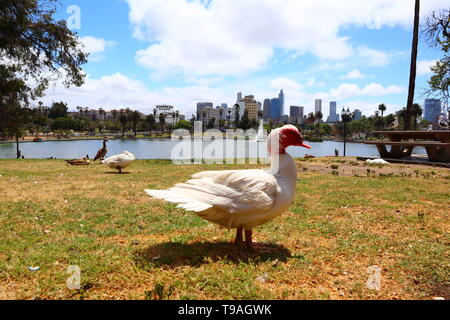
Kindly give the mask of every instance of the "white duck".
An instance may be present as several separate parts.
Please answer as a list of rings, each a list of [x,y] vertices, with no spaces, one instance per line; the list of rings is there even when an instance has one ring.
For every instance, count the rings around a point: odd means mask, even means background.
[[[447,121],[446,123],[444,116],[440,115],[438,120],[438,124],[441,129],[448,129],[449,127],[449,125]]]
[[[243,230],[245,230],[245,241],[248,246],[252,247],[252,229],[267,222],[280,215],[288,209],[294,200],[297,177],[297,170],[294,160],[286,151],[287,146],[299,146],[307,148],[312,148],[303,143],[304,139],[296,127],[287,125],[272,131],[268,138],[268,150],[271,157],[271,167],[267,171],[255,169],[247,170],[209,171],[194,174],[192,179],[184,183],[180,183],[167,190],[144,190],[147,194],[154,198],[163,199],[169,202],[177,203],[178,207],[194,212],[202,218],[227,228],[237,228],[235,244],[243,243]]]
[[[396,117],[395,115],[394,120],[391,124],[388,125],[387,129],[396,129],[399,125],[399,121],[397,115]]]
[[[119,173],[122,173],[122,169],[126,168],[127,167],[136,159],[134,155],[134,154],[131,153],[127,151],[125,151],[121,154],[116,155],[106,158],[107,159],[101,161],[101,163],[105,164],[110,167],[110,168],[119,170]]]

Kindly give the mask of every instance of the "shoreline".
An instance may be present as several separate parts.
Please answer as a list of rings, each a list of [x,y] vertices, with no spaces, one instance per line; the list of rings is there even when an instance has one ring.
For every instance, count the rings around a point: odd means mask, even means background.
[[[170,136],[164,137],[156,137],[144,136],[140,135],[139,137],[133,137],[127,136],[123,137],[119,137],[104,135],[99,136],[84,138],[74,138],[70,139],[64,138],[59,139],[57,138],[51,138],[43,139],[40,141],[33,141],[34,137],[26,137],[26,139],[19,140],[19,144],[28,143],[56,142],[82,141],[91,141],[89,140],[96,141],[103,140],[104,137],[108,137],[108,139],[113,140],[143,140],[141,139],[150,140],[156,140],[154,141],[163,140],[170,140],[171,138]],[[323,140],[322,142],[327,141],[337,142],[344,143],[344,141],[339,139],[322,138]],[[0,139],[0,144],[14,144],[17,142],[14,140],[9,140],[5,141]],[[356,140],[347,140],[346,143],[363,143],[366,141]],[[321,142],[311,141],[307,140],[305,141],[312,142],[321,143]],[[265,141],[264,139],[260,141]]]

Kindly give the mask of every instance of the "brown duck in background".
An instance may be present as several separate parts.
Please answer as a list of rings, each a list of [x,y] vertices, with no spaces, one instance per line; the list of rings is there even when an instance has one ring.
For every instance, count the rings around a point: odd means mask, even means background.
[[[85,155],[87,156],[81,159],[67,160],[66,161],[67,163],[73,166],[84,165],[88,165],[90,164],[89,155]]]
[[[97,159],[104,160],[105,157],[108,151],[106,147],[106,142],[108,142],[109,141],[107,137],[105,137],[103,141],[103,147],[100,149],[98,151],[93,161],[95,162]]]

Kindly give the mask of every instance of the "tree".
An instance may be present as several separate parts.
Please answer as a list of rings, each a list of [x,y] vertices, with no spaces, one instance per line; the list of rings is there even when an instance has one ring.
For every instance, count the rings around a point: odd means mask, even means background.
[[[240,119],[240,106],[239,104],[235,104],[234,106],[235,110],[235,127],[239,127],[238,126]]]
[[[176,125],[176,129],[185,129],[190,131],[192,129],[192,125],[190,121],[185,120],[182,120],[178,121]]]
[[[53,131],[60,130],[80,130],[81,128],[80,122],[74,119],[65,117],[54,119],[51,124],[51,128]]]
[[[0,77],[1,81],[0,90],[0,134],[3,136],[13,136],[16,140],[16,146],[17,158],[20,158],[21,154],[19,147],[19,138],[21,137],[25,127],[29,120],[29,108],[21,108],[20,101],[26,99],[27,89],[24,81],[15,77],[14,69],[7,66],[0,65]]]
[[[112,111],[111,109],[112,118],[113,116],[114,132],[115,132],[117,127],[116,126],[117,119],[118,115],[119,112],[117,110],[113,109]]]
[[[323,116],[322,112],[318,111],[315,114],[315,119],[317,119],[317,134],[321,133],[319,131],[321,119],[323,118]]]
[[[18,76],[25,81],[25,90],[27,94],[23,102],[28,104],[28,97],[33,99],[42,95],[52,79],[64,77],[64,82],[66,86],[74,85],[79,86],[83,84],[85,76],[82,72],[81,65],[87,62],[87,54],[82,51],[81,43],[76,34],[68,28],[64,20],[57,21],[53,18],[59,0],[1,0],[0,5],[0,17],[2,32],[0,32],[0,55],[4,58],[0,63],[8,66],[17,72]],[[31,87],[30,82],[34,82],[35,86]]]
[[[382,103],[378,105],[378,109],[381,113],[381,117],[383,117],[384,113],[385,112],[387,108],[385,104],[383,103]]]
[[[213,117],[208,121],[207,128],[207,129],[211,129],[215,127],[216,118],[214,117]]]
[[[128,118],[124,110],[122,108],[119,112],[119,122],[121,123],[122,129],[122,137],[126,136],[125,135],[126,125],[128,121]]]
[[[406,108],[405,121],[405,130],[411,130],[411,119],[413,112],[413,105],[415,89],[416,69],[417,56],[418,46],[419,20],[420,12],[420,0],[415,0],[414,24],[412,46],[411,54],[410,71],[409,86],[407,104]]]
[[[242,118],[237,127],[242,128],[240,129],[246,130],[250,129],[252,125],[249,118],[248,110],[245,110]]]
[[[422,116],[423,112],[423,111],[420,105],[416,103],[414,103],[413,106],[413,113],[412,115],[414,119],[414,130],[417,130],[417,119]]]
[[[444,57],[431,67],[433,74],[429,81],[430,89],[427,93],[434,93],[440,97],[447,100],[449,97],[450,73],[450,57],[449,53],[450,45],[450,9],[445,9],[438,12],[432,12],[430,16],[426,20],[422,32],[422,34],[431,47],[440,47],[444,53]]]
[[[63,82],[67,87],[72,85],[81,86],[85,77],[80,66],[87,62],[87,55],[81,49],[81,43],[75,33],[68,29],[65,21],[55,21],[53,17],[56,12],[57,0],[1,0],[0,5],[0,54],[1,58],[0,63],[0,112],[2,133],[12,134],[16,137],[17,147],[17,156],[20,157],[18,141],[26,124],[30,119],[28,106],[30,101],[42,96],[51,80],[63,78]]]
[[[137,128],[138,124],[141,119],[141,115],[139,111],[132,111],[131,114],[132,125],[134,134],[135,137],[137,134]]]
[[[66,117],[68,112],[68,108],[66,103],[62,102],[54,102],[51,107],[50,110],[48,117],[51,119],[61,118],[62,117]]]
[[[163,135],[165,130],[165,126],[166,120],[165,122],[166,114],[160,113],[159,116],[159,121],[161,128],[161,132]]]
[[[151,114],[146,117],[146,121],[148,124],[149,132],[150,138],[152,134],[152,132],[155,128],[156,120],[154,115],[152,114]]]

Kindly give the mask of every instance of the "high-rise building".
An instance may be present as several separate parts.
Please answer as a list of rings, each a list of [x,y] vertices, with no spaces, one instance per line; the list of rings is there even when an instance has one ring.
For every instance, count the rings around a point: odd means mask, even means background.
[[[280,99],[278,98],[273,98],[271,99],[270,108],[270,118],[274,120],[280,120],[281,116],[281,108]]]
[[[304,107],[302,106],[290,106],[290,122],[294,124],[298,124],[303,122],[304,112]]]
[[[361,120],[362,116],[362,112],[358,109],[355,109],[353,113],[353,120]]]
[[[265,120],[269,119],[270,117],[270,113],[271,103],[270,99],[265,99],[263,105],[263,115]]]
[[[290,117],[292,118],[296,118],[300,117],[300,108],[302,107],[296,106],[290,106]]]
[[[244,96],[246,97],[241,100],[244,102],[245,111],[247,111],[249,119],[258,119],[258,113],[260,110],[260,104],[255,100],[253,95],[248,95],[250,96]]]
[[[322,100],[320,99],[316,99],[315,102],[315,113],[320,112],[322,113]]]
[[[211,102],[200,102],[198,103],[197,104],[197,112],[201,112],[202,109],[208,107],[213,108],[213,103]]]
[[[327,122],[337,122],[339,119],[339,117],[336,111],[337,111],[337,103],[335,101],[331,101],[330,104],[330,112],[329,116],[327,120]]]
[[[285,95],[282,89],[281,90],[279,94],[280,105],[280,109],[279,118],[281,118],[284,114],[285,97]]]
[[[433,122],[437,122],[438,119],[441,114],[442,110],[441,100],[437,99],[425,99],[424,106],[424,118],[428,121]]]

